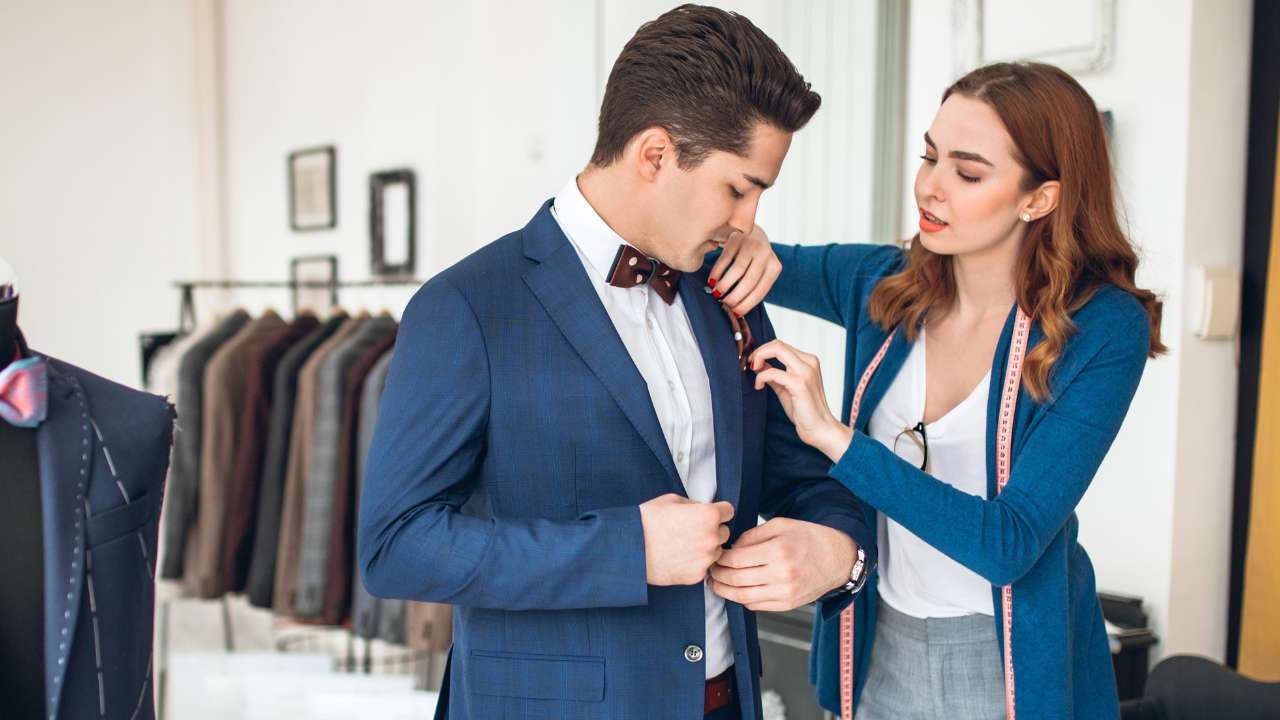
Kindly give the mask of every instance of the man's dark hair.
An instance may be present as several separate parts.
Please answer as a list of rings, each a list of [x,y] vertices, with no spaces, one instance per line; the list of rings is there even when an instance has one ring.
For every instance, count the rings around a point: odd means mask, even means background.
[[[743,16],[716,8],[684,4],[641,26],[614,63],[607,84],[598,123],[598,136],[591,164],[604,167],[619,159],[627,143],[636,135],[653,126],[664,128],[672,137],[682,170],[698,166],[713,150],[743,155],[748,151],[752,130],[761,120],[783,131],[795,132],[802,128],[819,108],[821,100],[774,41]]]

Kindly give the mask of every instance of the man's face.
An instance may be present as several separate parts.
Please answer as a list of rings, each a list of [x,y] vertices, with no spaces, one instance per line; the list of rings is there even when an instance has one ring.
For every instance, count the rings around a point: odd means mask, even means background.
[[[745,156],[719,151],[713,152],[698,166],[688,170],[680,169],[676,162],[664,163],[657,175],[645,235],[647,248],[657,259],[678,270],[692,272],[702,268],[704,255],[719,246],[733,229],[748,233],[753,229],[758,205],[763,191],[775,183],[792,139],[792,134],[762,122],[757,124]]]

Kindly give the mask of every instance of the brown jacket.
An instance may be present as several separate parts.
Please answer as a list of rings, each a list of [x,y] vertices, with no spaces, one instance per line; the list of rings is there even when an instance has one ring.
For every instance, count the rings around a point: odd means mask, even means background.
[[[228,492],[228,509],[221,561],[222,582],[230,592],[245,591],[255,528],[259,479],[264,457],[275,372],[280,360],[287,351],[320,324],[314,314],[301,314],[257,349],[249,360],[244,402],[239,426],[232,484]]]
[[[299,373],[296,402],[286,475],[284,501],[282,510],[273,598],[273,609],[278,615],[294,616],[295,597],[299,583],[299,564],[301,544],[301,525],[307,464],[310,456],[315,417],[317,374],[326,357],[369,317],[367,311],[349,319],[309,357]]]
[[[287,325],[274,311],[267,311],[264,315],[249,322],[214,353],[205,369],[201,451],[196,522],[189,535],[183,583],[186,592],[201,598],[217,598],[227,591],[220,568],[225,527],[228,510],[227,500],[235,469],[235,450],[250,364],[257,350]]]

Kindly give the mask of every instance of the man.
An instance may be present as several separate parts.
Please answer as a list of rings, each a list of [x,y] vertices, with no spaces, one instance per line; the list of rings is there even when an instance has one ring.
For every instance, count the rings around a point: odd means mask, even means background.
[[[684,5],[641,27],[619,56],[608,81],[592,163],[522,229],[480,250],[424,285],[405,312],[367,468],[357,550],[366,585],[373,594],[456,605],[454,644],[437,718],[759,718],[759,651],[753,612],[713,595],[704,579],[727,543],[761,544],[766,582],[752,589],[760,607],[788,609],[852,584],[870,564],[871,535],[852,496],[825,476],[830,463],[801,443],[774,396],[753,390],[753,376],[740,370],[741,320],[764,342],[774,337],[763,310],[731,318],[704,288],[703,259],[732,229],[751,230],[760,194],[776,180],[793,134],[807,122],[821,102],[776,45],[741,15]],[[777,518],[755,529],[758,513]]]

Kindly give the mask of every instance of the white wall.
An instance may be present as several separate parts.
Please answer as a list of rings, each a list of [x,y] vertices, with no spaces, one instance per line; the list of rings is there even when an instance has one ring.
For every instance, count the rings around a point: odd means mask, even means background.
[[[370,171],[398,166],[415,168],[418,179],[418,277],[426,278],[501,235],[518,228],[589,159],[603,86],[616,56],[640,24],[675,6],[671,0],[556,0],[552,2],[379,2],[376,13],[352,3],[227,0],[223,14],[225,125],[230,273],[237,278],[282,279],[292,256],[337,253],[344,280],[369,277],[367,181]],[[824,99],[821,111],[794,142],[777,188],[764,195],[759,221],[785,242],[867,241],[870,237],[876,44],[876,3],[815,0],[798,5],[780,0],[735,0],[713,4],[743,13],[775,39]],[[293,233],[288,227],[285,158],[291,150],[321,144],[338,146],[338,227],[332,231]],[[843,363],[843,335],[824,322],[776,310],[775,325],[791,342],[819,353],[828,368]],[[212,310],[232,301],[255,309],[288,304],[284,291],[251,291],[227,296],[203,295],[199,307]],[[344,291],[343,303],[352,307],[383,304],[398,313],[412,289]],[[837,404],[842,386],[837,376],[827,389]]]
[[[1150,362],[1124,427],[1079,510],[1082,542],[1092,555],[1101,589],[1143,596],[1161,641],[1154,655],[1193,652],[1221,659],[1225,653],[1236,368],[1232,343],[1198,341],[1190,332],[1186,296],[1192,268],[1200,264],[1240,266],[1251,4],[1245,0],[1129,0],[1117,3],[1115,54],[1110,68],[1078,77],[1100,107],[1115,112],[1114,152],[1118,185],[1132,238],[1141,249],[1139,284],[1164,295],[1163,336],[1171,354]],[[954,3],[947,0],[915,0],[911,7],[907,149],[915,152],[948,83],[954,79],[950,32]],[[1024,32],[997,14],[987,16],[988,31],[995,34]],[[909,153],[904,191],[908,193],[917,162]],[[914,206],[904,210],[905,233],[914,223]]]
[[[1182,323],[1176,327],[1166,324],[1181,349],[1178,388],[1177,466],[1173,510],[1169,610],[1170,626],[1164,652],[1202,652],[1221,659],[1225,656],[1233,483],[1238,356],[1236,343],[1200,341],[1190,331],[1195,313],[1187,303],[1182,308]],[[1252,2],[1215,2],[1199,1],[1192,7],[1189,87],[1191,96],[1186,148],[1186,202],[1180,278],[1185,296],[1195,268],[1202,266],[1241,267],[1246,166]]]
[[[114,3],[7,0],[0,7],[0,167],[0,254],[14,266],[21,284],[20,324],[33,346],[121,382],[137,385],[140,380],[137,334],[143,329],[170,328],[177,322],[178,295],[168,284],[177,275],[194,275],[199,270],[194,81],[192,53],[193,22],[190,5],[159,0],[123,0]]]
[[[378,3],[376,13],[357,3],[227,0],[224,13],[226,153],[230,274],[240,279],[284,279],[295,255],[338,254],[343,279],[369,278],[368,179],[370,172],[398,167],[411,167],[417,174],[418,277],[427,278],[483,245],[525,224],[541,203],[587,162],[594,141],[595,71],[594,5],[589,2],[510,3],[494,0]],[[285,157],[293,150],[323,144],[337,146],[338,226],[330,231],[296,233],[289,230]],[[345,291],[342,301],[351,307],[384,304],[397,313],[412,294],[410,289]],[[288,305],[285,292],[240,293],[236,299],[250,308]]]

